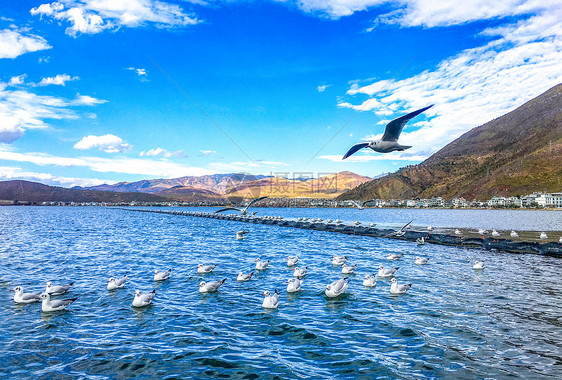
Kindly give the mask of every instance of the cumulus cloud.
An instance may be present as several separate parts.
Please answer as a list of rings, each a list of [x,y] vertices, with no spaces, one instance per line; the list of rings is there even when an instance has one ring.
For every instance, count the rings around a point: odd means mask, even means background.
[[[91,135],[83,137],[81,140],[74,145],[75,149],[83,150],[87,150],[95,148],[99,148],[98,149],[108,153],[120,153],[127,150],[129,150],[133,147],[127,143],[117,136],[110,134],[99,136]]]
[[[69,187],[80,186],[84,187],[105,184],[112,184],[117,181],[113,181],[91,178],[77,178],[56,176],[48,173],[25,171],[18,167],[0,167],[0,181],[15,180],[24,180],[43,183],[44,184],[54,186]]]
[[[13,86],[22,85],[24,82],[26,75],[24,74],[22,75],[11,77],[8,83],[8,86]]]
[[[347,98],[342,100],[338,106],[361,111],[373,110],[377,114],[389,119],[428,105],[435,104],[402,133],[400,143],[413,146],[407,153],[425,158],[472,128],[503,115],[562,81],[562,23],[562,6],[554,6],[547,11],[541,12],[514,22],[510,20],[493,28],[486,29],[479,33],[495,38],[482,46],[465,50],[454,56],[444,60],[435,68],[402,80],[382,80],[361,86],[353,84],[347,92]],[[484,17],[500,16],[503,12],[497,11]],[[367,95],[371,98],[362,101],[357,98]],[[514,13],[524,8],[516,5]],[[456,19],[451,15],[450,20]]]
[[[142,157],[155,157],[172,158],[170,157],[186,158],[188,157],[184,150],[179,150],[174,152],[167,150],[163,148],[157,147],[158,148],[154,148],[147,151],[143,151],[138,154]]]
[[[43,50],[52,48],[43,37],[31,34],[23,34],[26,32],[15,30],[5,29],[0,31],[0,59],[5,58],[15,58],[25,53]]]
[[[72,77],[66,74],[59,74],[54,77],[46,77],[42,78],[40,82],[34,85],[37,86],[41,86],[56,85],[65,86],[66,82],[79,80],[79,77],[77,76]]]
[[[26,153],[19,153],[5,149],[0,146],[0,160],[19,162],[26,162],[41,166],[80,167],[84,167],[96,172],[107,173],[105,172],[143,175],[152,176],[160,178],[174,178],[184,176],[197,176],[215,174],[217,171],[201,168],[188,166],[168,161],[122,157],[118,158],[84,157],[66,157],[34,152]]]
[[[324,92],[327,88],[331,86],[332,85],[319,85],[317,88],[318,92]]]
[[[474,0],[462,2],[454,0],[287,0],[277,0],[284,2],[293,3],[303,11],[312,14],[335,19],[351,15],[357,12],[365,11],[377,8],[386,12],[390,6],[392,11],[380,15],[374,20],[374,24],[370,31],[380,24],[397,24],[404,27],[412,27],[416,26],[431,27],[457,25],[479,20],[496,19],[511,16],[527,15],[560,6],[560,2],[553,0],[506,0],[499,2],[491,2],[487,0]]]
[[[178,5],[155,0],[61,0],[53,3],[45,3],[31,9],[30,14],[42,17],[65,21],[71,25],[65,30],[68,35],[75,36],[82,34],[95,34],[107,29],[113,29],[121,27],[138,27],[149,23],[161,28],[176,28],[196,24],[200,21],[192,15],[187,13]]]

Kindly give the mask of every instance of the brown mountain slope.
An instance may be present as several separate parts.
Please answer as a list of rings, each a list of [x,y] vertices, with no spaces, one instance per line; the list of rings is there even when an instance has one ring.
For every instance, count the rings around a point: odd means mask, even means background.
[[[349,172],[341,172],[328,175],[315,179],[302,180],[277,177],[266,178],[241,184],[226,193],[227,196],[256,197],[260,196],[283,197],[333,198],[361,184],[371,180],[371,178],[359,175]]]
[[[177,186],[166,190],[161,191],[154,194],[156,195],[166,197],[171,199],[189,202],[197,201],[218,200],[222,199],[221,195],[211,191],[187,186]]]
[[[253,175],[237,174],[219,174],[200,176],[190,176],[168,179],[160,179],[144,180],[133,182],[120,182],[116,184],[110,185],[105,184],[86,188],[84,189],[91,190],[130,192],[157,193],[177,186],[184,187],[190,187],[207,190],[216,193],[224,193],[228,189],[241,183],[257,180],[266,177],[262,175],[257,176]]]
[[[540,190],[559,191],[562,187],[562,84],[556,86],[504,116],[491,121],[466,133],[437,152],[420,164],[406,167],[394,173],[361,185],[354,189],[341,195],[338,199],[366,199],[378,198],[387,199],[430,198],[436,196],[447,198],[462,196],[468,199],[486,199],[494,195],[512,195],[525,194]]]
[[[166,198],[149,194],[137,193],[126,193],[99,191],[80,190],[49,186],[40,183],[18,180],[7,181],[0,182],[0,200],[14,200],[40,203],[41,202],[106,202],[110,203],[129,202],[167,202],[171,200]]]

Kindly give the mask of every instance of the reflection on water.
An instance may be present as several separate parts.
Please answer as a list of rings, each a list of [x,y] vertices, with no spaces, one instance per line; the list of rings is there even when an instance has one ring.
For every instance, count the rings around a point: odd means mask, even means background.
[[[562,371],[562,276],[558,275],[561,261],[555,258],[482,251],[382,239],[207,219],[96,208],[58,208],[0,207],[0,326],[1,330],[0,377],[38,378],[91,377],[98,376],[116,378],[211,377],[232,378],[268,376],[291,377],[423,377],[500,378],[511,376],[530,378],[557,378]],[[415,216],[420,225],[449,226],[444,223],[453,220],[454,226],[491,228],[492,223],[523,229],[560,231],[561,216],[551,211],[518,219],[498,211],[485,212],[478,218],[461,210],[375,210],[293,209],[276,210],[260,209],[260,214],[403,223]],[[14,305],[10,289],[21,284],[27,292],[43,290],[48,279],[59,284],[76,281],[69,297],[79,297],[65,312],[41,313],[40,304]],[[342,276],[340,267],[331,265],[332,254],[345,255],[359,267],[345,295],[335,299],[324,297],[325,286]],[[361,285],[365,274],[372,274],[380,264],[400,268],[397,274],[399,283],[414,283],[407,295],[390,296],[388,280],[379,281],[374,289]],[[286,264],[286,256],[300,256],[299,267],[310,267],[299,294],[286,294],[286,281],[294,273]],[[140,310],[131,306],[135,288],[147,292],[157,288],[154,305]],[[238,271],[253,272],[257,257],[271,260],[269,269],[257,272],[251,282],[236,282]],[[226,282],[217,294],[200,294],[197,286],[201,280],[212,281],[227,277]],[[280,309],[266,310],[261,307],[264,290],[280,291]],[[119,277],[127,273],[129,277],[125,288],[107,292],[107,278]],[[153,270],[172,267],[172,279],[159,283],[153,282]],[[218,264],[212,274],[198,275],[195,266],[200,263]],[[250,232],[245,240],[235,240],[235,232],[243,227]],[[403,258],[393,263],[385,259],[389,252],[405,254]],[[479,272],[471,270],[473,261],[484,260],[486,268]],[[432,257],[428,265],[414,265],[415,256]]]

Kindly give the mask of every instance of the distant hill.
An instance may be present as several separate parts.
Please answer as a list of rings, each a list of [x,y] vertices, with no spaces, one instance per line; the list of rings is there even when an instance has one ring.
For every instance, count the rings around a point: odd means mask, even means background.
[[[223,194],[229,189],[243,183],[258,180],[267,177],[262,175],[256,175],[234,174],[220,174],[200,176],[188,176],[170,179],[162,179],[144,180],[133,182],[122,182],[112,185],[102,185],[83,188],[89,190],[115,191],[124,192],[134,192],[155,193],[177,187],[188,187],[206,190],[210,191],[214,193]]]
[[[171,200],[164,197],[149,194],[139,193],[127,193],[99,191],[70,189],[66,188],[50,186],[34,182],[18,180],[0,182],[0,200],[4,200],[39,203],[44,202],[108,202],[112,203],[127,202],[166,202]]]
[[[429,198],[436,196],[447,198],[463,196],[468,199],[487,199],[494,195],[509,196],[527,194],[536,191],[560,191],[562,187],[562,83],[509,113],[503,116],[471,130],[449,144],[420,164],[406,167],[396,172],[363,184],[352,190],[341,195],[338,200],[359,199],[365,200],[375,198],[394,199]]]
[[[332,198],[361,184],[372,179],[349,172],[342,172],[335,174],[328,175],[315,179],[291,179],[259,175],[229,174],[221,174],[191,177],[183,177],[172,179],[163,179],[145,180],[134,182],[122,182],[112,185],[103,185],[91,187],[84,189],[95,190],[149,193],[177,200],[192,201],[217,200],[223,197],[231,198],[267,196],[274,197],[297,197]]]
[[[191,202],[213,200],[219,200],[223,197],[221,195],[211,191],[187,186],[176,186],[169,189],[158,192],[156,195],[165,197],[176,200],[187,202]]]
[[[252,197],[262,196],[279,197],[283,197],[334,198],[346,191],[348,191],[365,182],[371,181],[370,177],[361,176],[351,172],[345,171],[339,173],[327,175],[314,179],[290,179],[278,177],[271,177],[244,183],[226,192],[225,196]]]

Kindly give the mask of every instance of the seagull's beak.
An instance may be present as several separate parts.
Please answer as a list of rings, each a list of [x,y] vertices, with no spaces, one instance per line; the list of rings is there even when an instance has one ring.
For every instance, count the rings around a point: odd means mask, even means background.
[[[10,289],[11,292],[15,292],[15,289]]]

